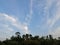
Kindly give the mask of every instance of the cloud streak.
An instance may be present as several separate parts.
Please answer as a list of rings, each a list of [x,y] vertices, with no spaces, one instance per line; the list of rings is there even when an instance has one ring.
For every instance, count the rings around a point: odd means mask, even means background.
[[[39,28],[48,31],[47,34],[52,34],[54,37],[59,36],[58,33],[60,34],[59,32],[59,28],[60,26],[57,27],[55,28],[54,26],[56,25],[56,23],[59,23],[57,22],[59,20],[60,21],[59,19],[60,19],[60,0],[46,0],[45,1],[43,0],[43,1],[41,1],[39,0],[37,1],[37,0],[35,0],[35,3],[36,3],[35,7],[38,13],[39,12],[40,18],[42,15],[46,15],[40,19],[45,19],[42,21],[42,23],[45,22],[44,24],[43,24],[39,27]],[[55,31],[53,31],[54,29]],[[54,35],[52,33],[54,33]],[[53,32],[51,33],[51,32]],[[43,12],[43,13],[42,12]],[[40,21],[41,22],[41,21]],[[40,27],[41,27],[41,28]],[[56,29],[56,30],[55,30]],[[45,34],[44,35],[45,35]],[[56,34],[56,35],[55,35]]]
[[[14,29],[16,28],[20,31],[22,31],[24,33],[29,33],[28,26],[25,25],[21,23],[18,19],[13,17],[9,15],[4,13],[0,13],[0,32],[5,33],[6,33],[6,35],[8,34],[9,35],[13,34],[11,33],[17,31]],[[8,36],[8,37],[9,37],[10,36]],[[15,27],[15,28],[14,28],[14,27]],[[5,37],[6,37],[6,36],[5,36]]]
[[[60,21],[59,19],[60,19],[60,3],[59,3],[60,1],[59,0],[53,0],[53,1],[51,1],[51,4],[48,6],[47,7],[49,7],[49,10],[52,5],[52,4],[54,4],[55,6],[54,8],[55,8],[55,12],[52,13],[52,18],[49,18],[49,16],[47,16],[47,24],[49,28],[49,32],[50,32],[50,34],[52,34],[54,37],[57,37],[60,36],[59,34],[60,34],[59,32],[59,28],[60,26],[59,26],[55,28],[53,26],[55,25],[55,23],[57,23],[58,20]],[[53,2],[53,3],[52,3]],[[54,3],[55,3],[55,4]],[[49,6],[50,6],[50,7]],[[53,11],[53,10],[52,10]],[[49,13],[50,13],[50,12]],[[49,14],[50,15],[50,14]],[[54,31],[53,31],[54,30]],[[52,33],[51,32],[52,32]],[[55,35],[56,34],[56,35]]]
[[[33,9],[32,10],[33,6],[33,0],[30,0],[30,4],[29,9],[30,7],[29,11],[30,10],[28,15],[26,16],[25,21],[26,25],[30,25],[31,19],[32,19]]]

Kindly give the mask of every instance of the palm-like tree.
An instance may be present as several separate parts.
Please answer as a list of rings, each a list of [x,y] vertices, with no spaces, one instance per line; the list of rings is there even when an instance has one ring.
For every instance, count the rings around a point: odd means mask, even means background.
[[[26,41],[29,37],[29,34],[26,34]]]
[[[22,35],[22,38],[25,39],[25,35]]]
[[[49,39],[48,35],[47,34],[46,39]]]
[[[30,36],[29,34],[31,40],[32,36],[30,33]]]
[[[20,32],[16,32],[15,34],[17,37],[21,37],[20,34]]]
[[[49,39],[53,39],[52,35],[49,35]]]

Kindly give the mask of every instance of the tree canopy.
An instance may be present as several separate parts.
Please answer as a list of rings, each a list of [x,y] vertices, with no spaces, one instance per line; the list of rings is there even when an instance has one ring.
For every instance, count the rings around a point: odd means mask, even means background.
[[[60,37],[58,37],[58,40],[53,38],[53,36],[52,35],[44,36],[40,37],[37,35],[33,37],[32,34],[25,34],[21,36],[23,37],[20,36],[20,32],[16,32],[15,35],[17,36],[13,36],[9,39],[3,40],[5,41],[0,41],[0,45],[60,45]]]

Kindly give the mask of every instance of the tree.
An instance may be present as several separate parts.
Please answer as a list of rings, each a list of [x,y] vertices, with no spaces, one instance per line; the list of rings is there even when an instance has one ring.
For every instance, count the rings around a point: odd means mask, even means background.
[[[29,34],[26,34],[26,41],[29,37]]]
[[[22,37],[24,40],[26,36],[24,35],[22,35]]]
[[[39,39],[39,36],[35,36],[34,39]]]
[[[57,38],[60,40],[60,37]]]
[[[20,32],[17,32],[15,33],[17,37],[20,37]]]
[[[31,40],[32,36],[30,33],[30,36],[29,34]]]
[[[49,39],[53,39],[52,35],[49,35]]]
[[[11,40],[14,40],[16,38],[13,36],[12,35]]]
[[[49,39],[48,35],[47,34],[46,39]]]

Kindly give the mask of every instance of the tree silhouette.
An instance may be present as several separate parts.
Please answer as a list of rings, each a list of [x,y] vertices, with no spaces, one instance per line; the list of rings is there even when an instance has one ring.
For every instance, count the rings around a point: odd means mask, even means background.
[[[26,34],[26,40],[28,40],[29,36],[29,34]]]
[[[30,33],[29,37],[30,35],[30,39],[32,39],[32,35]]]
[[[20,36],[20,32],[16,32],[16,34],[15,32],[16,36]]]
[[[60,37],[58,37],[59,39],[58,40],[53,38],[53,36],[51,35],[39,37],[38,35],[34,36],[34,37],[30,34],[25,34],[21,36],[23,37],[20,36],[20,32],[16,32],[15,35],[17,36],[13,36],[9,39],[3,40],[5,41],[0,41],[0,45],[60,45]],[[26,40],[25,41],[25,39],[26,39]]]
[[[49,35],[49,39],[53,39],[52,35]]]

